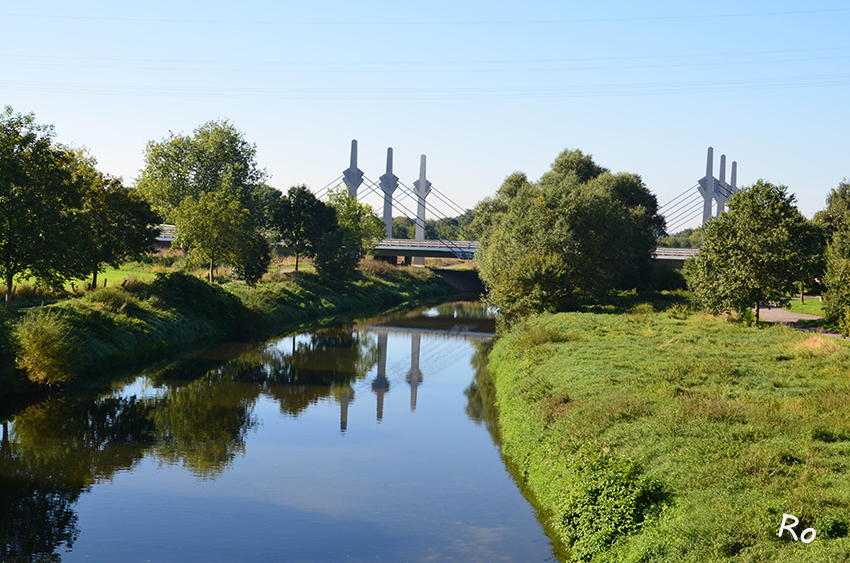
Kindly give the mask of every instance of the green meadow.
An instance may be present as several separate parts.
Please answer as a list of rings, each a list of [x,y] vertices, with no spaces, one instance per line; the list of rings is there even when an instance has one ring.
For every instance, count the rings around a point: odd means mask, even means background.
[[[673,304],[661,311],[640,303],[626,313],[568,313],[538,316],[513,327],[496,345],[489,361],[498,400],[503,453],[515,465],[518,478],[531,491],[549,527],[570,549],[572,560],[606,562],[654,562],[777,561],[832,562],[850,561],[850,343],[781,326],[753,327],[692,311],[682,304]],[[785,513],[801,519],[796,533],[814,527],[817,536],[812,543],[795,542],[786,531],[782,539],[776,535]]]

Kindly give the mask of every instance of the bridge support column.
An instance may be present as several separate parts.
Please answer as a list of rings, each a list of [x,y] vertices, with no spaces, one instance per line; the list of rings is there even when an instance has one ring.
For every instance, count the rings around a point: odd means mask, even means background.
[[[411,366],[410,370],[407,374],[406,379],[411,386],[410,395],[410,403],[411,413],[416,410],[417,404],[418,386],[423,380],[423,375],[419,368],[421,333],[411,333]]]
[[[431,190],[431,184],[426,178],[426,155],[422,154],[420,158],[420,168],[419,179],[413,183],[414,191],[417,197],[417,214],[415,222],[415,240],[425,240],[425,199],[429,194]],[[413,257],[413,265],[420,265],[424,266],[425,262],[424,257]]]
[[[712,207],[712,203],[714,196],[715,190],[713,172],[713,147],[709,147],[707,157],[706,174],[704,178],[699,181],[698,186],[699,191],[704,199],[703,214],[702,225],[706,224],[711,217]]]
[[[387,350],[387,345],[388,335],[386,331],[382,331],[378,333],[378,340],[379,358],[377,375],[372,384],[372,391],[376,393],[377,397],[377,421],[381,422],[383,417],[384,395],[389,392],[390,384],[386,376]]]
[[[398,185],[398,177],[393,174],[393,149],[388,147],[387,155],[386,173],[379,178],[381,188],[384,193],[383,220],[385,225],[385,235],[387,239],[392,239],[392,201],[393,193],[396,189]]]
[[[357,140],[351,140],[351,148],[350,167],[343,172],[343,180],[348,189],[349,196],[356,201],[358,187],[362,184],[363,172],[357,167],[358,153],[358,145]]]

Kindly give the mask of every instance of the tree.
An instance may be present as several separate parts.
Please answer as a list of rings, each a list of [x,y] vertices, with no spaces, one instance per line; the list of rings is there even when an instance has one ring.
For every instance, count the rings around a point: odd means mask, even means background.
[[[0,115],[0,273],[6,286],[5,307],[10,308],[14,278],[29,275],[46,285],[60,285],[64,280],[76,278],[89,272],[80,268],[81,261],[77,259],[77,237],[75,215],[82,201],[83,184],[73,173],[73,155],[68,151],[53,144],[53,127],[36,124],[34,114],[16,114],[8,105]]]
[[[271,226],[277,230],[283,243],[295,250],[296,263],[294,270],[298,271],[299,259],[300,255],[311,257],[315,256],[317,247],[323,234],[337,229],[335,210],[318,200],[305,185],[291,187],[286,195],[280,198],[272,205],[271,218]]]
[[[826,209],[817,213],[812,221],[822,229],[827,242],[825,257],[825,271],[822,279],[825,289],[823,296],[825,318],[831,322],[838,322],[844,336],[850,336],[850,183],[845,180],[828,195]]]
[[[644,186],[639,176],[631,174],[612,174],[578,151],[564,151],[538,183],[531,183],[523,173],[515,173],[508,177],[493,198],[486,198],[475,207],[471,228],[482,243],[476,256],[481,277],[488,289],[488,299],[499,308],[502,318],[509,323],[516,318],[543,311],[554,311],[572,308],[580,298],[597,299],[613,289],[640,287],[648,284],[652,274],[651,259],[655,232],[664,222],[657,214],[655,198]]]
[[[173,213],[177,229],[176,243],[188,249],[190,256],[209,262],[209,281],[213,282],[213,270],[216,263],[224,261],[235,262],[239,260],[240,252],[244,247],[246,238],[254,234],[249,213],[234,196],[225,192],[203,192],[196,198],[192,196],[187,197]]]
[[[104,175],[94,170],[84,197],[82,212],[79,216],[82,231],[81,242],[85,248],[82,257],[92,277],[92,287],[96,287],[98,273],[103,271],[106,265],[117,267],[129,258],[140,255],[151,248],[159,231],[155,226],[159,222],[159,218],[137,191],[123,186],[121,179]]]
[[[796,207],[794,196],[787,193],[787,187],[760,181],[739,191],[729,199],[729,211],[712,220],[703,227],[703,242],[699,255],[686,264],[686,276],[689,286],[702,306],[711,312],[734,311],[746,316],[754,305],[757,324],[761,304],[778,299],[794,290],[794,283],[805,276],[807,254],[812,250],[807,238],[811,236],[811,227]]]
[[[244,135],[226,120],[208,122],[195,129],[192,136],[171,133],[162,142],[149,141],[145,153],[145,167],[141,170],[136,186],[157,211],[169,221],[174,221],[174,214],[185,199],[191,197],[197,200],[203,193],[227,192],[249,210],[253,219],[259,224],[264,214],[263,206],[275,197],[263,182],[267,176],[264,170],[258,168],[255,161],[256,147],[245,140]]]
[[[831,190],[827,198],[827,208],[815,214],[813,219],[814,223],[820,227],[828,241],[832,241],[834,235],[839,232],[843,231],[850,230],[850,182],[843,180],[836,189]]]
[[[335,210],[338,229],[325,233],[317,249],[315,265],[320,275],[328,282],[338,284],[350,278],[353,274],[360,260],[371,252],[384,235],[384,225],[369,205],[360,203],[351,198],[344,189],[331,189],[329,193],[329,205]]]

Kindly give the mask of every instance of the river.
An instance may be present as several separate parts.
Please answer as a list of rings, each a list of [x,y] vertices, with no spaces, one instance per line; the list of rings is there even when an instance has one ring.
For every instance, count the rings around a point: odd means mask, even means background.
[[[4,561],[50,560],[100,562],[460,561],[554,561],[553,547],[504,464],[498,446],[497,418],[485,366],[494,321],[488,311],[476,302],[450,304],[282,337],[260,344],[227,344],[117,383],[106,392],[57,396],[23,411],[4,424],[0,462],[0,557]]]

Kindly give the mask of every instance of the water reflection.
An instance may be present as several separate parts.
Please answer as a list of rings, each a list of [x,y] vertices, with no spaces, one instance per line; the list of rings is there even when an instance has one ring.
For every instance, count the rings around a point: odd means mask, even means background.
[[[200,480],[214,480],[227,471],[237,457],[245,454],[247,437],[260,424],[254,410],[261,396],[274,401],[282,414],[295,419],[320,402],[339,404],[340,432],[348,431],[349,411],[361,382],[374,394],[377,422],[383,421],[386,395],[390,393],[392,376],[402,377],[409,387],[411,412],[416,410],[419,390],[426,380],[419,363],[427,355],[429,369],[436,369],[433,356],[445,353],[439,347],[432,351],[422,349],[422,333],[448,338],[463,334],[478,340],[472,361],[477,375],[464,393],[467,399],[466,414],[478,424],[484,424],[497,444],[498,434],[492,387],[484,368],[489,347],[485,339],[493,329],[492,315],[478,306],[436,306],[423,313],[377,319],[351,327],[331,328],[274,341],[250,349],[224,363],[200,358],[176,363],[133,383],[131,392],[122,390],[103,397],[59,397],[27,409],[3,424],[0,448],[0,560],[28,561],[59,560],[58,552],[71,549],[80,532],[74,506],[83,493],[120,472],[130,471],[146,458],[168,465],[180,466]],[[409,335],[409,364],[388,366],[389,344],[405,344]],[[375,370],[371,381],[365,378]]]

